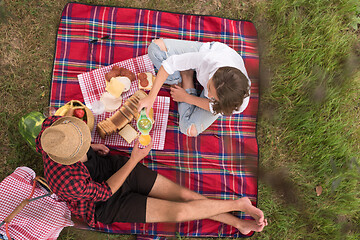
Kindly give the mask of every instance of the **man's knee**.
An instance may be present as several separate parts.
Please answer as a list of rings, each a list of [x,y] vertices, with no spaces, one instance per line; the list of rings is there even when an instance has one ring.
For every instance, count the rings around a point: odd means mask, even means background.
[[[152,41],[154,42],[153,43],[157,45],[158,47],[159,45],[160,50],[165,51],[166,53],[167,49],[166,46],[163,40],[164,39],[156,39]]]
[[[191,125],[187,130],[187,134],[185,135],[192,137],[196,137],[198,134],[195,124],[191,124]]]

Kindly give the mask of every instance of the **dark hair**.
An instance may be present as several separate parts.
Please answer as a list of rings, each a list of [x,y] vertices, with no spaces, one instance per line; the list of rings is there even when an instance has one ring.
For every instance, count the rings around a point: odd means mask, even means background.
[[[213,110],[217,113],[225,115],[231,115],[235,109],[235,111],[239,110],[239,109],[242,104],[245,97],[249,96],[249,86],[247,77],[238,69],[233,67],[222,67],[217,70],[213,76],[212,81],[215,88],[216,93],[219,100],[212,100],[213,104]]]

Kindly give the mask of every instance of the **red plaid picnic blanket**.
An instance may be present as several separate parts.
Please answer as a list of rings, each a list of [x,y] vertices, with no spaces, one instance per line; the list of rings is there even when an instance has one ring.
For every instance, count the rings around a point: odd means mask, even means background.
[[[81,90],[86,106],[90,107],[94,101],[99,100],[101,96],[105,91],[106,85],[104,75],[111,70],[114,65],[128,69],[136,74],[144,72],[150,72],[155,74],[154,68],[148,55],[145,55],[133,58],[117,63],[88,72],[78,75],[79,82]],[[153,128],[150,132],[153,142],[153,149],[158,150],[163,150],[165,142],[165,137],[169,111],[170,97],[158,96],[155,101],[153,106],[154,112],[154,124]],[[134,147],[134,143],[128,144],[119,134],[113,134],[103,139],[100,136],[95,129],[92,132],[92,141],[95,143],[100,143],[112,146]],[[129,91],[125,92],[121,95],[123,99],[123,103],[139,89],[138,86],[137,81],[133,81]],[[95,116],[95,126],[103,120],[113,115],[114,113],[105,112],[103,114]],[[137,130],[135,118],[130,124]]]
[[[256,206],[257,198],[257,177],[255,173],[258,165],[258,148],[256,136],[256,125],[258,105],[258,92],[259,62],[257,46],[257,31],[251,22],[207,16],[181,14],[151,10],[87,5],[69,2],[64,8],[58,30],[52,82],[50,104],[57,107],[73,99],[84,101],[80,88],[77,75],[132,58],[147,54],[147,47],[153,38],[170,38],[208,42],[219,41],[227,44],[234,49],[243,57],[248,74],[252,82],[249,105],[243,113],[227,117],[221,117],[204,132],[195,138],[185,136],[179,132],[177,104],[171,100],[164,148],[161,152],[153,149],[143,163],[147,166],[181,185],[211,198],[230,199],[248,196]],[[213,237],[242,237],[238,230],[230,226],[210,220],[202,220],[180,223],[139,224],[117,223],[109,225],[98,224],[95,230],[113,233],[166,236]],[[170,97],[169,88],[163,87],[158,95]],[[237,217],[244,219],[252,219],[238,211]],[[130,149],[123,146],[122,150],[129,151]]]

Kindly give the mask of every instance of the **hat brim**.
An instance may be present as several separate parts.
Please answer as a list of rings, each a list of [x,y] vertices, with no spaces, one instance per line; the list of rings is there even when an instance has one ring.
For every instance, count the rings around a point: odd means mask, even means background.
[[[69,116],[65,116],[55,121],[51,126],[54,126],[62,124],[68,122],[66,121],[70,121],[73,123],[78,127],[82,134],[82,145],[76,155],[71,158],[72,159],[64,158],[63,158],[49,154],[48,155],[52,160],[58,163],[65,165],[70,165],[75,163],[82,159],[89,149],[91,144],[91,133],[89,128],[86,123],[82,120],[78,118]]]

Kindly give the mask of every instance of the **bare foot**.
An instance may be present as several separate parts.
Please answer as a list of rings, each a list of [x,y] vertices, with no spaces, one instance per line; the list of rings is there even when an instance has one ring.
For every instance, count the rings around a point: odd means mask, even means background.
[[[250,233],[251,231],[260,232],[264,229],[263,228],[267,225],[267,222],[259,225],[253,220],[240,220],[238,229],[242,234],[246,235]]]
[[[253,206],[249,198],[248,197],[244,197],[237,200],[241,203],[241,208],[240,210],[253,217],[258,225],[266,223],[265,222],[265,220],[263,212],[260,209]]]

